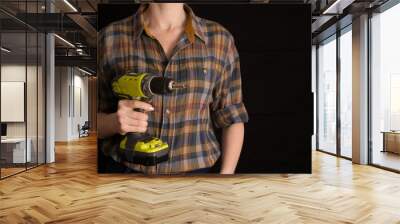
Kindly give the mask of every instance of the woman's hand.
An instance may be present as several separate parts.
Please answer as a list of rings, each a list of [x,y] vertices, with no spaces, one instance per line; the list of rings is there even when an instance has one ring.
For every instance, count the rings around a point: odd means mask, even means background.
[[[118,104],[118,109],[115,115],[115,128],[119,134],[124,135],[129,132],[139,132],[141,133],[146,132],[148,124],[148,115],[143,112],[134,111],[135,109],[139,109],[145,111],[152,111],[155,109],[150,104],[136,100],[120,100]]]
[[[148,115],[144,112],[152,111],[154,110],[153,106],[147,103],[136,100],[120,100],[118,104],[118,108],[117,112],[108,114],[103,113],[99,113],[98,116],[99,121],[98,124],[98,138],[106,138],[113,135],[118,134],[124,135],[129,132],[146,132],[148,124]],[[143,112],[133,111],[135,109],[139,109],[145,111]]]

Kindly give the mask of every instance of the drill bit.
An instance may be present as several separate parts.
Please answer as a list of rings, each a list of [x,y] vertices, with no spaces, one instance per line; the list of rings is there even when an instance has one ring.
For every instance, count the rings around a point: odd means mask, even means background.
[[[168,87],[170,90],[174,90],[186,88],[186,85],[183,83],[177,83],[173,81],[171,81],[168,86]]]

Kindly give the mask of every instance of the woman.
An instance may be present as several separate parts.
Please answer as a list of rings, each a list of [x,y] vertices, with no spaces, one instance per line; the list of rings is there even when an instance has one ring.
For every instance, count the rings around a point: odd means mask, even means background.
[[[151,3],[141,5],[135,15],[111,24],[102,30],[99,35],[99,118],[98,137],[102,139],[100,147],[104,153],[133,170],[153,174],[164,174],[188,172],[207,172],[215,163],[222,154],[220,174],[233,174],[239,158],[244,138],[244,123],[249,119],[242,100],[240,67],[239,58],[232,35],[218,23],[197,17],[188,5],[181,3]],[[187,88],[168,96],[155,96],[150,104],[133,100],[118,100],[113,95],[111,89],[111,80],[117,75],[128,71],[147,72],[162,75],[186,84]],[[161,139],[170,145],[169,160],[152,167],[146,167],[122,161],[117,152],[120,136],[130,132],[146,132]],[[222,128],[222,143],[221,148],[214,132],[214,128]],[[144,109],[147,113],[132,111],[137,108]]]

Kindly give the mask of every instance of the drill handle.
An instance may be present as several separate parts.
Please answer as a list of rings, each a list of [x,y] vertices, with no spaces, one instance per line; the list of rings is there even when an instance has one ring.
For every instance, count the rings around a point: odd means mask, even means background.
[[[127,133],[126,135],[128,139],[128,140],[127,144],[132,146],[133,144],[134,143],[140,140],[146,139],[148,136],[148,134],[146,133],[132,132]],[[132,142],[129,141],[131,140]]]

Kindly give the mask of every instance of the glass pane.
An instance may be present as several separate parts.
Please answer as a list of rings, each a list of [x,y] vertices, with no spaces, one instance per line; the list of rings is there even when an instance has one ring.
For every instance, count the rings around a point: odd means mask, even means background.
[[[19,20],[10,17],[0,11],[0,18],[7,23],[0,23],[1,41],[1,87],[2,95],[1,99],[2,125],[2,138],[0,162],[2,178],[9,175],[35,166],[39,163],[44,163],[45,159],[45,78],[44,70],[45,60],[45,35],[37,32],[34,28],[27,26],[21,20],[28,20],[33,23],[32,19],[39,18],[34,16],[30,17],[28,16],[33,13],[44,13],[45,0],[36,1],[0,1],[0,6],[7,11],[12,12]]]
[[[30,160],[31,156],[30,151],[26,151],[26,131],[25,108],[26,74],[26,32],[11,32],[7,33],[3,32],[1,35],[1,46],[3,50],[1,50],[1,120],[3,128],[1,144],[1,170],[2,178],[24,170],[25,170],[26,162]]]
[[[392,8],[380,14],[374,15],[372,19],[372,75],[371,80],[372,102],[372,110],[371,114],[372,118],[372,163],[398,170],[400,170],[400,84],[400,65],[399,61],[400,55],[400,30],[398,24],[400,20],[400,3]]]
[[[347,157],[352,158],[352,34],[351,30],[347,32],[340,37],[340,62],[341,66],[340,79],[340,109],[341,131],[341,155]]]
[[[38,110],[37,106],[38,102],[38,86],[37,88],[38,80],[38,33],[34,30],[28,29],[27,32],[27,96],[26,102],[27,106],[27,141],[29,145],[27,149],[31,151],[30,156],[30,161],[28,161],[27,166],[29,168],[37,166],[38,154],[38,141],[37,137],[38,129]],[[38,5],[37,1],[27,2],[26,12],[29,14],[36,13],[38,12]],[[31,20],[37,20],[38,17],[34,17],[29,18],[31,22],[36,23],[36,21]]]
[[[37,90],[38,92],[37,83],[37,77],[38,69],[37,65],[38,61],[37,53],[38,37],[36,32],[28,32],[27,35],[28,53],[27,58],[27,83],[26,81],[27,91],[26,99],[27,107],[27,137],[28,147],[27,149],[31,151],[27,166],[29,168],[37,165],[37,134],[38,130],[37,117],[38,113],[37,112]]]
[[[38,39],[38,75],[37,79],[38,83],[38,145],[38,164],[42,164],[45,163],[45,61],[46,57],[45,50],[45,35],[39,32]]]
[[[336,153],[336,40],[334,37],[333,40],[325,44],[319,46],[318,51],[318,64],[319,68],[318,75],[318,122],[318,148],[327,152]]]

